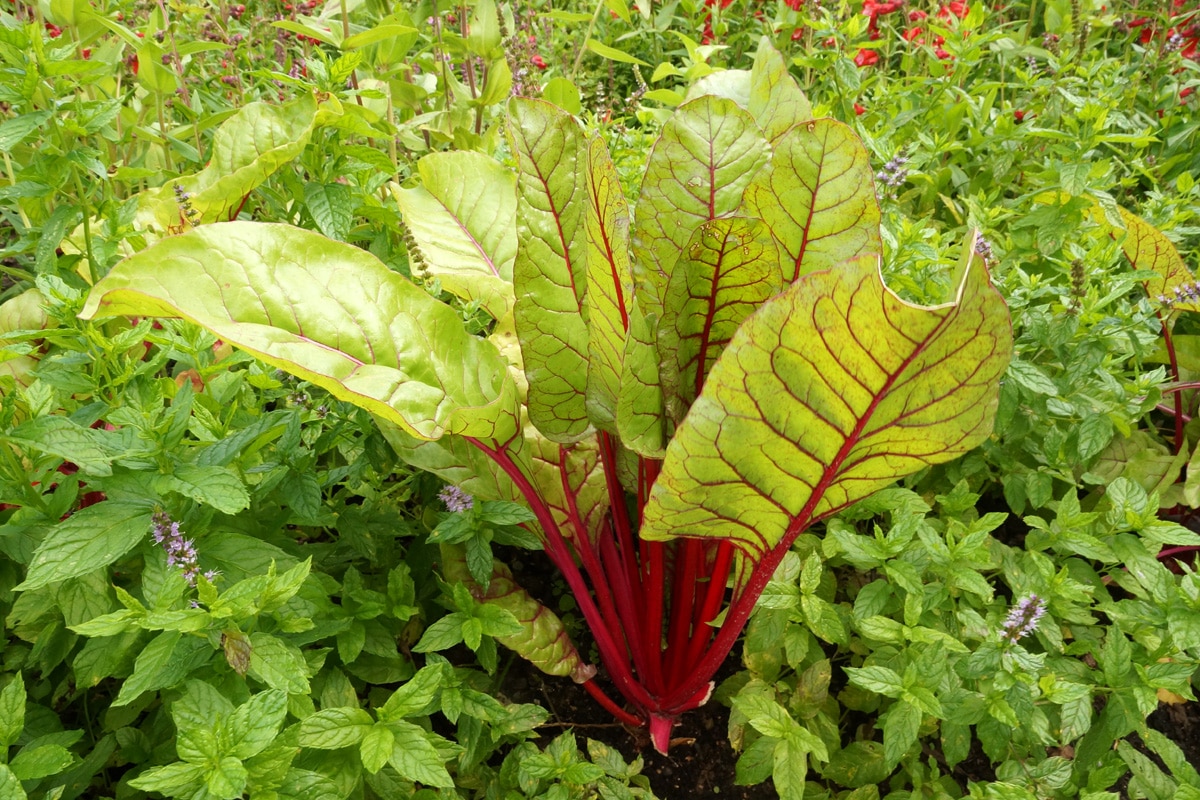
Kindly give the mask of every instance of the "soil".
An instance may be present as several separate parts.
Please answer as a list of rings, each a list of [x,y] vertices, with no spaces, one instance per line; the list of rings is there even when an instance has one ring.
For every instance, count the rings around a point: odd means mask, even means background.
[[[517,658],[512,666],[501,691],[503,698],[511,702],[536,702],[551,711],[551,719],[543,726],[542,747],[567,728],[575,730],[582,748],[584,738],[596,739],[616,749],[630,762],[640,754],[644,760],[642,774],[646,775],[656,796],[662,800],[681,800],[695,798],[717,798],[735,800],[777,800],[778,795],[770,781],[752,786],[737,786],[734,782],[737,755],[729,744],[727,733],[729,710],[715,701],[684,715],[676,729],[668,755],[662,756],[651,747],[643,729],[632,729],[614,721],[584,690],[565,679],[546,676]],[[603,686],[610,696],[619,696],[613,687]]]

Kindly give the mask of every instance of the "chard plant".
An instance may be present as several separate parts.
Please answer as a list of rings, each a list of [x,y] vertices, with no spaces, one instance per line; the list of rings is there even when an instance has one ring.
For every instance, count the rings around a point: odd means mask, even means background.
[[[524,632],[496,637],[548,671],[571,675],[620,720],[648,727],[653,746],[665,753],[677,718],[710,698],[714,675],[733,647],[761,593],[798,534],[901,477],[962,455],[988,437],[1012,341],[1008,313],[971,241],[965,242],[953,301],[932,308],[908,305],[885,286],[880,273],[880,215],[867,150],[844,124],[816,118],[778,53],[764,43],[750,71],[729,71],[701,81],[665,125],[649,156],[634,207],[625,199],[603,140],[551,103],[518,97],[510,101],[507,133],[516,173],[476,152],[437,153],[419,161],[419,183],[395,189],[415,273],[487,311],[496,322],[487,338],[469,334],[458,311],[356,247],[289,226],[242,221],[199,225],[126,258],[92,289],[83,318],[119,315],[179,317],[372,413],[402,458],[480,500],[522,503],[530,513],[504,517],[534,533],[573,593],[623,705],[604,693],[553,615],[519,590],[505,567],[446,545],[445,572],[481,600],[512,606]],[[464,624],[453,636],[481,639]]]

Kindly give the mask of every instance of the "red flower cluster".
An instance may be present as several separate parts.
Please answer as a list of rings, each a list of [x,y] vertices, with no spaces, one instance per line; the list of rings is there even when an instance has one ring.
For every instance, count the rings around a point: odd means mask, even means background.
[[[949,19],[952,15],[960,19],[965,19],[968,15],[970,10],[969,4],[960,0],[951,0],[951,2],[944,3],[937,12],[937,16],[942,19]]]
[[[881,36],[878,27],[878,17],[900,11],[904,4],[904,0],[891,0],[887,2],[879,2],[875,0],[864,0],[862,13],[870,18],[867,30],[869,39],[876,40]]]
[[[859,68],[875,65],[879,60],[879,54],[876,50],[860,49],[854,58],[854,62]]]

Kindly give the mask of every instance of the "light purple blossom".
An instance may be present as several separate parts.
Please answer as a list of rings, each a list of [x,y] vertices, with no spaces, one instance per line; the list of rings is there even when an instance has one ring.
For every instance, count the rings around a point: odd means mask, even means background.
[[[1020,639],[1036,630],[1037,624],[1046,611],[1046,604],[1044,599],[1040,598],[1035,594],[1030,594],[1012,607],[1003,625],[1001,639],[1014,643]]]
[[[439,499],[443,502],[448,510],[452,512],[461,512],[473,508],[473,497],[465,492],[460,487],[447,485],[443,489],[438,495]]]
[[[166,554],[168,567],[180,569],[189,586],[195,586],[196,579],[200,572],[197,552],[193,541],[184,537],[178,522],[172,520],[165,511],[158,511],[153,516],[152,538],[154,542],[162,547]],[[211,581],[217,576],[217,572],[211,570],[204,573],[206,579]]]

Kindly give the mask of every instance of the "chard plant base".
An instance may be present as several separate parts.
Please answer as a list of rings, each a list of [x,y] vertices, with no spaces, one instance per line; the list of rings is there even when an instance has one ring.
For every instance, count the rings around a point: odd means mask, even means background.
[[[600,691],[558,621],[502,575],[497,582],[472,561],[451,577],[522,624],[497,639],[552,674],[570,674],[621,721],[646,725],[654,747],[665,753],[678,717],[708,701],[716,673],[734,646],[766,584],[798,535],[816,523],[906,475],[967,453],[989,435],[1012,340],[1007,311],[970,239],[964,244],[953,302],[930,308],[908,305],[885,287],[880,272],[880,216],[867,150],[845,125],[812,114],[779,54],[764,41],[751,69],[701,83],[664,126],[649,158],[632,213],[601,136],[587,135],[576,118],[543,101],[511,100],[507,131],[517,174],[475,153],[438,153],[419,162],[419,181],[393,190],[406,227],[413,273],[436,278],[443,289],[486,310],[498,322],[487,340],[468,334],[458,313],[360,249],[288,226],[241,222],[201,225],[130,256],[94,287],[82,316],[183,316],[261,358],[373,413],[402,458],[483,500],[520,501],[533,516],[527,523],[572,591],[622,703]],[[797,725],[788,735],[796,748],[820,758],[824,747]],[[814,597],[805,615],[836,613]]]

